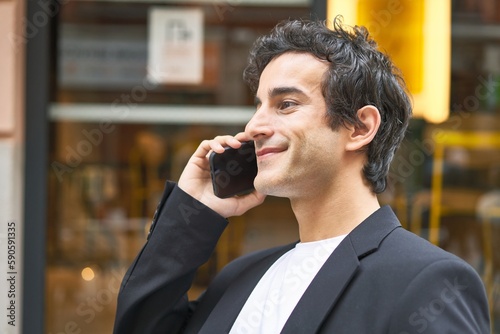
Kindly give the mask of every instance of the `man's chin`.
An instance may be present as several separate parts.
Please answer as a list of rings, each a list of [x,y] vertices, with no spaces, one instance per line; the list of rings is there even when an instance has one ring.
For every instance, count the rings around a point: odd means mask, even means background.
[[[262,194],[270,196],[274,196],[281,197],[280,194],[281,187],[277,177],[271,178],[273,177],[260,177],[258,175],[254,182],[254,186],[257,191]]]
[[[264,177],[260,175],[259,175],[255,178],[254,182],[254,186],[257,191],[265,195],[272,195],[268,192],[273,188],[272,184],[272,180],[270,180],[266,177]]]

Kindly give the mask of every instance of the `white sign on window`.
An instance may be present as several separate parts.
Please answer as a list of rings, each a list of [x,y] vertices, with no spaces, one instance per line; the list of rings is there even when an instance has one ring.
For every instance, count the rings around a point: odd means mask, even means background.
[[[202,82],[203,78],[203,13],[201,9],[181,9],[159,8],[151,8],[149,15],[149,20],[148,75],[151,81],[160,83],[175,84],[198,84]]]

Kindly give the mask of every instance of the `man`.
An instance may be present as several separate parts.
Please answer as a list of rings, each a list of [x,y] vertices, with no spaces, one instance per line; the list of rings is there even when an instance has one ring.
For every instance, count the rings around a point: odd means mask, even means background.
[[[255,93],[256,111],[243,133],[203,141],[190,159],[177,184],[169,182],[154,218],[148,241],[124,278],[118,300],[115,333],[346,333],[351,334],[372,333],[489,333],[488,307],[482,283],[475,271],[463,261],[403,229],[389,206],[380,208],[376,194],[384,191],[390,162],[405,133],[411,113],[411,105],[402,79],[388,57],[378,51],[364,28],[356,27],[349,31],[336,19],[331,31],[320,22],[289,21],[279,24],[270,34],[259,39],[253,47],[244,77]],[[299,225],[300,239],[298,243],[246,255],[232,262],[219,273],[199,300],[188,302],[186,295],[197,268],[207,261],[227,223],[225,218],[241,214],[263,202],[265,195],[288,197]],[[254,182],[256,191],[248,195],[224,199],[213,196],[207,157],[212,150],[220,154],[226,146],[237,148],[247,139],[255,142],[259,173]]]

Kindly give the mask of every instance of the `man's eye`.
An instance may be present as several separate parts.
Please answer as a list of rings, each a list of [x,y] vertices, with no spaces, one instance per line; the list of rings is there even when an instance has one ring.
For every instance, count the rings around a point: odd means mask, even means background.
[[[297,104],[291,101],[283,101],[280,106],[280,109],[286,109],[292,107],[296,105]]]

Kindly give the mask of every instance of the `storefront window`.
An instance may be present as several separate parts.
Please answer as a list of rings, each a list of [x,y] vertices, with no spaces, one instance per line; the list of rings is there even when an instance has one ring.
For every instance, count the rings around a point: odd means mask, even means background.
[[[119,286],[124,273],[144,243],[151,219],[166,180],[177,180],[184,165],[200,141],[221,134],[234,134],[242,130],[253,113],[253,97],[241,79],[248,51],[257,36],[267,32],[280,20],[288,18],[311,18],[311,1],[248,1],[231,2],[189,1],[170,2],[92,1],[69,1],[62,6],[55,20],[53,51],[54,55],[50,117],[50,156],[48,197],[45,332],[109,333],[112,329]],[[435,125],[419,117],[412,120],[408,134],[391,167],[388,189],[380,196],[380,204],[390,204],[406,228],[468,261],[483,277],[490,301],[495,330],[500,334],[500,252],[498,248],[500,211],[500,17],[487,7],[488,1],[461,1],[452,1],[452,36],[450,113],[447,121]],[[200,77],[197,82],[156,82],[148,79],[151,73],[151,12],[155,9],[194,10],[202,13],[203,22]],[[220,268],[232,259],[251,251],[296,240],[298,236],[295,219],[285,199],[267,198],[265,203],[239,218],[233,218],[210,261],[200,269],[190,295],[196,296]]]
[[[499,288],[500,279],[499,270],[500,250],[496,245],[500,235],[498,230],[500,201],[499,193],[500,185],[500,83],[499,79],[500,67],[500,24],[499,7],[488,1],[452,1],[451,70],[450,115],[444,123],[431,124],[416,119],[401,152],[401,170],[414,171],[414,176],[404,188],[407,195],[409,228],[443,248],[461,257],[471,264],[483,278],[488,295],[494,333],[500,333],[500,301]]]
[[[499,4],[490,1],[453,1],[452,50],[452,75],[450,119],[438,129],[443,133],[429,129],[428,136],[441,137],[436,139],[437,146],[434,153],[435,163],[432,172],[431,192],[438,194],[431,205],[430,225],[442,226],[442,231],[435,238],[448,249],[467,259],[483,277],[489,299],[494,333],[500,333],[500,251],[498,247],[500,215],[500,14]]]
[[[253,98],[241,78],[250,46],[258,35],[268,31],[277,21],[290,17],[307,17],[311,15],[308,2],[292,1],[289,5],[261,6],[244,1],[237,4],[180,2],[173,6],[163,3],[70,1],[61,8],[56,25],[53,101],[49,111],[51,120],[48,228],[46,282],[46,333],[57,333],[80,329],[82,333],[108,333],[112,330],[118,290],[124,273],[144,243],[151,219],[166,180],[177,180],[185,163],[201,140],[219,135],[239,133],[253,113]],[[161,83],[148,80],[148,59],[150,31],[149,22],[152,8],[167,10],[198,10],[203,16],[202,65],[201,81],[197,83]],[[297,239],[296,224],[285,200],[269,199],[264,205],[231,222],[211,260],[199,272],[190,295],[196,296],[220,268],[234,257],[256,249]]]

